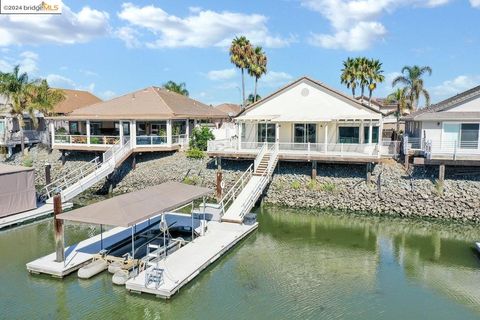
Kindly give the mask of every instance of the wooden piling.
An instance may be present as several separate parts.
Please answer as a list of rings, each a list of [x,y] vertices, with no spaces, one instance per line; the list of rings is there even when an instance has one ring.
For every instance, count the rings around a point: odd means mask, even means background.
[[[312,180],[316,180],[317,174],[317,162],[318,161],[314,160],[312,162],[312,171],[311,176]]]
[[[54,224],[55,232],[54,236],[55,240],[56,256],[56,262],[63,262],[65,257],[64,256],[64,235],[63,220],[57,219],[57,215],[62,214],[62,206],[61,195],[55,195],[53,199],[54,213]]]
[[[223,175],[222,170],[221,157],[219,157],[215,160],[217,160],[217,164],[216,181],[216,197],[218,201],[221,199],[222,195],[222,185]]]
[[[407,171],[409,168],[409,155],[407,154],[405,154],[404,159],[404,166]]]
[[[371,182],[372,171],[371,166],[372,168],[372,164],[371,163],[367,163],[366,166],[366,182],[369,183]]]
[[[51,166],[48,162],[46,165],[45,163],[45,185],[49,185],[51,182]]]
[[[133,158],[132,161],[132,170],[135,170],[136,166],[136,156],[134,153],[132,157]]]
[[[445,164],[440,164],[439,167],[439,174],[438,179],[440,182],[444,182],[445,176]]]
[[[61,157],[62,166],[64,166],[66,161],[66,159],[65,150],[62,150]]]
[[[21,134],[21,138],[20,136],[21,142],[21,154],[24,155],[25,153],[25,148],[24,133],[22,129]]]

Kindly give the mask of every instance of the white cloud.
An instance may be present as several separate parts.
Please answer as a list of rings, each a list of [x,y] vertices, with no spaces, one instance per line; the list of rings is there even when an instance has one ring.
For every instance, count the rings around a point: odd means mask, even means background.
[[[4,56],[3,59],[0,59],[0,71],[5,72],[11,72],[15,65],[20,65],[20,72],[27,72],[31,76],[35,74],[38,70],[38,61],[39,55],[31,51],[24,51],[19,54],[15,59],[10,56]]]
[[[407,5],[429,7],[436,7],[450,2],[452,0],[343,0],[301,0],[301,4],[309,9],[319,13],[330,22],[333,33],[329,34],[312,34],[309,40],[311,44],[320,46],[331,49],[344,49],[350,51],[359,51],[367,49],[374,43],[385,36],[387,30],[383,24],[377,20],[384,14],[394,12],[398,7]]]
[[[107,33],[109,29],[109,17],[108,13],[85,7],[78,12],[74,12],[67,6],[63,3],[61,15],[4,15],[0,16],[0,46],[19,45],[34,45],[44,43],[48,43],[69,44],[86,42],[95,37],[103,35]]]
[[[46,79],[48,83],[51,87],[62,88],[69,88],[79,90],[85,90],[93,93],[95,88],[95,83],[91,83],[87,85],[78,84],[73,80],[67,77],[61,75],[55,74],[50,74],[48,75],[47,75]]]
[[[433,87],[429,90],[432,96],[436,100],[444,99],[452,96],[472,88],[480,84],[480,75],[460,75],[451,80],[447,80],[442,83],[438,85]]]
[[[123,40],[127,39],[126,44],[131,46],[132,42],[140,43],[140,35],[132,33],[133,27],[138,27],[149,31],[156,39],[152,41],[146,41],[146,46],[150,48],[160,48],[193,47],[202,48],[214,46],[223,47],[228,46],[233,38],[238,35],[246,35],[253,43],[269,47],[283,47],[294,41],[294,37],[284,38],[272,35],[267,26],[267,17],[259,14],[251,14],[237,13],[225,11],[219,12],[197,8],[190,8],[189,15],[183,18],[169,14],[161,8],[151,5],[141,7],[131,3],[124,3],[121,10],[118,14],[119,18],[129,23],[127,37],[119,37]]]
[[[480,0],[470,0],[470,3],[472,7],[476,8],[480,8]]]
[[[107,91],[104,91],[99,94],[102,99],[104,100],[108,100],[113,98],[117,96],[116,92],[109,90],[105,90]]]
[[[130,27],[121,27],[115,31],[115,35],[120,39],[124,41],[125,45],[129,48],[136,48],[141,46],[141,42],[137,39],[140,37],[140,33],[134,29]]]
[[[259,82],[261,86],[268,87],[278,87],[283,85],[292,80],[293,78],[289,73],[283,72],[269,71],[268,73],[261,78],[260,78]]]
[[[215,70],[209,71],[207,74],[207,78],[211,80],[217,81],[218,80],[228,80],[233,78],[236,74],[236,72],[234,68],[229,68],[231,69]]]

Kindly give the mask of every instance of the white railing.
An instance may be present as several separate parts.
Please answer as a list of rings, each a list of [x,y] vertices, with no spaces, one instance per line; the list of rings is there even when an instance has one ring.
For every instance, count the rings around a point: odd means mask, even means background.
[[[81,135],[59,134],[55,134],[54,139],[54,144],[64,144],[81,145],[85,145],[89,144],[92,145],[103,145],[105,146],[114,145],[119,142],[120,138],[119,136],[95,135],[91,135],[89,140],[87,135]]]
[[[254,161],[254,171],[255,173],[260,163],[267,152],[268,144],[266,143],[264,143],[256,157]]]
[[[124,137],[122,143],[118,143],[113,146],[109,149],[103,153],[103,162],[106,163],[110,161],[111,160],[113,160],[113,164],[116,164],[118,160],[123,158],[126,154],[129,154],[132,148],[132,144],[130,138],[128,137]]]
[[[437,140],[427,140],[425,144],[424,150],[429,158],[436,154],[440,155],[444,155],[451,156],[454,160],[458,155],[467,156],[471,156],[480,157],[480,148],[479,141],[456,141],[449,140],[445,141]]]
[[[173,135],[172,138],[172,144],[178,144],[182,146],[186,145],[187,141],[187,135],[185,134],[182,134],[178,135]]]
[[[222,214],[226,213],[226,208],[235,200],[240,193],[253,175],[253,165],[250,165],[247,169],[239,178],[229,190],[221,199],[220,202],[222,209]]]
[[[167,141],[167,136],[151,135],[142,135],[136,137],[136,145],[146,146],[157,145],[166,145],[168,140]]]
[[[211,140],[207,142],[207,150],[212,152],[217,151],[221,151],[228,150],[237,149],[238,145],[234,139],[222,139],[220,140]]]
[[[400,155],[400,151],[401,141],[397,141],[384,139],[379,145],[379,154],[383,156],[386,156],[397,157]]]

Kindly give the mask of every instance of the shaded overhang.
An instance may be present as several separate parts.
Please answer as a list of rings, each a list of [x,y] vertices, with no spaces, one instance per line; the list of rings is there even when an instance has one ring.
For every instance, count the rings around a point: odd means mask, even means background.
[[[320,115],[310,116],[300,115],[302,114],[294,115],[290,114],[288,115],[246,115],[238,117],[234,120],[241,121],[250,121],[255,122],[268,121],[277,123],[286,122],[306,123],[317,122],[346,121],[378,121],[382,119],[382,115],[378,114],[352,115],[336,115],[331,117],[327,117]]]
[[[187,204],[195,200],[211,194],[212,190],[207,188],[199,187],[176,182],[169,182],[150,187],[137,191],[118,196],[84,207],[65,213],[55,216],[59,219],[90,224],[95,224],[125,227],[130,227],[140,222],[165,212],[171,211]]]

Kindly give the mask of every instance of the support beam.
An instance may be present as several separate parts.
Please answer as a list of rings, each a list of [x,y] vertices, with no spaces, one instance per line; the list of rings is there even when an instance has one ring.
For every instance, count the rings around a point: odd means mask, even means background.
[[[23,128],[20,133],[21,145],[21,152],[22,156],[25,155],[25,148],[24,133]]]
[[[216,182],[216,195],[217,201],[220,201],[223,192],[222,187],[223,174],[222,171],[222,165],[221,161],[222,161],[221,157],[217,157],[216,159],[217,163]]]
[[[409,162],[410,158],[408,154],[405,154],[404,157],[404,166],[407,171],[409,168]]]
[[[132,157],[132,170],[135,170],[136,166],[136,154],[133,154]]]
[[[329,122],[325,123],[324,128],[324,153],[328,153],[328,123]]]
[[[241,127],[243,127],[242,122],[239,122],[237,123],[238,127],[238,150],[241,150],[242,136],[243,133],[242,132],[243,128]]]
[[[440,164],[439,167],[439,173],[438,180],[443,183],[445,178],[445,164]]]
[[[64,237],[63,220],[57,219],[57,215],[62,214],[62,203],[60,195],[55,195],[53,199],[54,213],[54,222],[55,234],[54,234],[56,253],[56,257],[55,262],[63,262],[65,257],[64,256]]]
[[[369,126],[369,135],[368,144],[372,144],[373,132],[373,125],[372,121],[370,121]]]
[[[130,123],[130,137],[132,149],[136,147],[136,136],[137,138],[136,129],[136,122],[135,120],[131,120]]]
[[[119,121],[119,131],[120,145],[122,145],[123,147],[124,141],[124,137],[123,122],[121,121]]]
[[[371,181],[372,173],[372,165],[371,163],[367,163],[366,166],[366,181],[368,185]]]
[[[190,134],[189,119],[186,119],[186,138],[185,140],[186,146],[183,147],[187,149],[188,149],[189,145],[190,138]]]
[[[66,159],[65,150],[62,150],[61,153],[61,160],[62,166],[64,166],[66,161]]]
[[[317,162],[318,161],[314,160],[312,162],[312,171],[311,176],[312,180],[316,180],[317,174]]]
[[[48,163],[46,163],[45,166],[45,185],[49,185],[51,182],[51,165]]]
[[[90,120],[86,120],[86,124],[87,140],[87,145],[90,146],[91,142],[90,143],[91,137],[90,139],[91,135],[91,129]]]
[[[50,145],[51,149],[52,149],[55,143],[55,127],[54,122],[52,119],[49,124],[51,138],[51,142]]]
[[[167,145],[170,146],[172,145],[172,120],[167,120],[166,125],[167,141]]]

